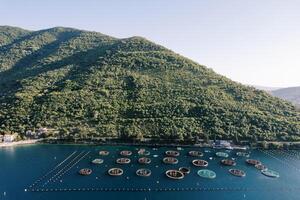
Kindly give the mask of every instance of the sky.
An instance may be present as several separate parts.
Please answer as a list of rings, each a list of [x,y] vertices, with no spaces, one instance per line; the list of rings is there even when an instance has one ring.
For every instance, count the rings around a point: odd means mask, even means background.
[[[37,30],[60,26],[70,27],[95,31],[120,38],[135,36],[142,36],[212,69],[216,72],[226,76],[235,81],[245,84],[274,87],[283,87],[300,86],[300,0],[294,0],[43,0],[0,0],[0,25],[16,26],[31,30]]]

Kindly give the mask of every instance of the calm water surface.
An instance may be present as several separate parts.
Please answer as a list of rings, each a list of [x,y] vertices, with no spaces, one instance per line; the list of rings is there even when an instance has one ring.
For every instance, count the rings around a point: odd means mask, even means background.
[[[210,180],[198,177],[197,172],[200,168],[195,167],[190,163],[194,158],[187,156],[188,151],[195,150],[205,151],[205,149],[193,148],[186,148],[180,151],[179,163],[175,165],[167,165],[162,163],[165,150],[176,149],[163,147],[156,150],[145,148],[151,152],[152,163],[148,165],[137,164],[137,147],[115,146],[56,145],[44,145],[22,146],[0,149],[0,199],[6,200],[23,199],[33,200],[40,199],[48,200],[53,199],[59,200],[64,199],[118,199],[163,200],[170,198],[175,200],[184,199],[219,199],[230,200],[253,199],[280,200],[284,199],[293,200],[300,200],[300,151],[277,151],[273,150],[263,151],[255,150],[251,152],[251,158],[258,159],[270,168],[280,173],[280,178],[275,179],[266,177],[253,167],[246,164],[245,158],[235,156],[235,151],[227,152],[238,161],[236,168],[244,170],[247,175],[243,178],[235,177],[228,173],[229,167],[220,166],[220,158],[214,157],[215,151],[212,149],[201,158],[209,161],[208,169],[214,170],[217,174],[216,179]],[[191,167],[191,173],[182,180],[172,180],[167,178],[164,173],[168,169],[177,169],[183,166]],[[131,163],[127,165],[120,165],[115,163],[116,158],[120,157],[119,152],[126,149],[132,150]],[[125,171],[122,177],[111,177],[107,175],[107,170],[112,167],[120,167]],[[151,177],[139,177],[135,175],[135,171],[140,168],[149,168],[152,172]],[[78,174],[78,170],[85,167],[93,169],[92,175],[83,177]],[[85,190],[133,190],[140,189],[145,191],[140,192],[125,191],[121,192],[103,191],[68,191],[72,190]],[[94,165],[90,162],[95,158],[104,158],[104,164]],[[104,157],[98,155],[99,150],[109,150],[111,155]],[[31,189],[52,192],[32,192]],[[173,191],[159,191],[164,189]],[[181,191],[183,190],[194,190],[192,191]]]

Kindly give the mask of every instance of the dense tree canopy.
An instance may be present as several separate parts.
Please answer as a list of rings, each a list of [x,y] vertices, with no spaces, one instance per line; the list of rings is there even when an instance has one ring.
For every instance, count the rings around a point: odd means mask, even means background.
[[[156,138],[171,138],[183,140],[195,137],[210,139],[220,138],[238,140],[300,140],[300,116],[293,105],[253,88],[244,86],[215,73],[211,70],[143,38],[135,37],[124,39],[118,39],[94,32],[90,32],[67,28],[55,28],[32,32],[10,27],[0,27],[0,132],[15,132],[23,134],[28,130],[34,130],[40,127],[45,127],[57,130],[55,134],[67,137],[82,137],[99,136],[133,138],[151,137]]]

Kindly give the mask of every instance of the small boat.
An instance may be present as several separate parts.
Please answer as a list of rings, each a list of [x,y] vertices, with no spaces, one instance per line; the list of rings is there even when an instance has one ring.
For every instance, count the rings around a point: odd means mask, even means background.
[[[225,158],[229,157],[228,153],[222,152],[216,152],[216,156]]]
[[[177,151],[171,150],[169,150],[164,153],[168,156],[172,156],[176,157],[180,155],[181,154]]]
[[[223,165],[230,166],[235,166],[236,164],[237,163],[233,160],[228,159],[225,159],[221,160],[221,162]]]
[[[141,164],[150,164],[151,163],[151,159],[146,157],[142,157],[138,159],[138,162]]]
[[[124,150],[120,152],[120,155],[124,156],[128,156],[132,155],[132,151],[126,150]]]
[[[204,170],[200,170],[196,173],[201,177],[211,179],[217,178],[216,177],[216,173],[214,171],[206,169],[202,169]]]
[[[147,169],[139,169],[136,171],[136,175],[144,177],[149,177],[151,174],[151,170]]]
[[[148,151],[145,149],[140,149],[138,152],[139,155],[146,156],[150,155],[150,151]]]
[[[112,168],[108,170],[108,174],[112,176],[121,176],[123,174],[123,170],[120,168]]]
[[[273,178],[279,178],[280,176],[278,172],[268,169],[263,169],[265,170],[261,170],[261,173],[266,176]]]
[[[185,175],[189,174],[190,172],[190,168],[188,167],[180,167],[179,170],[181,172]]]
[[[155,158],[159,156],[155,154],[155,155],[152,156],[155,157]]]
[[[184,177],[184,175],[181,171],[177,170],[167,170],[166,173],[165,173],[168,178],[179,180],[179,179],[183,179]]]
[[[101,164],[105,161],[102,159],[95,159],[91,161],[93,164]]]
[[[203,153],[199,151],[189,151],[189,153],[187,153],[191,156],[196,157],[202,157],[203,155]]]
[[[178,163],[178,159],[177,159],[173,157],[165,157],[164,159],[163,157],[163,162],[166,164],[177,164]]]
[[[92,170],[88,168],[84,168],[80,170],[79,169],[79,174],[85,176],[90,175],[92,172]]]
[[[242,157],[248,157],[246,158],[250,157],[250,154],[246,152],[237,152],[236,155]]]
[[[245,177],[246,175],[247,174],[243,171],[238,169],[229,169],[229,173],[230,173],[235,176],[240,177]]]
[[[206,153],[210,153],[211,151],[207,149],[205,149],[204,152]]]
[[[265,165],[261,164],[257,164],[256,166],[255,164],[255,168],[257,168],[259,170],[267,170],[267,167]]]
[[[99,155],[104,156],[108,156],[109,155],[109,151],[101,150],[103,151],[99,151]]]
[[[261,164],[261,162],[257,160],[253,159],[246,159],[246,162],[247,164],[255,166],[256,165]]]
[[[208,166],[208,162],[205,160],[196,159],[192,161],[192,163],[194,166],[201,167],[207,167]]]
[[[116,163],[121,164],[128,164],[132,161],[128,158],[118,158],[116,161]]]

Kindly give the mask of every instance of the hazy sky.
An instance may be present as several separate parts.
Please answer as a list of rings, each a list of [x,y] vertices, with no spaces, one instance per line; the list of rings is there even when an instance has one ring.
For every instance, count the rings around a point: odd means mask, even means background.
[[[0,0],[0,24],[22,27],[26,29],[37,30],[57,26],[64,26],[97,31],[106,34],[122,38],[137,35],[145,37],[213,69],[217,72],[237,81],[247,84],[281,87],[292,86],[300,86],[300,0],[162,0],[26,0]]]

